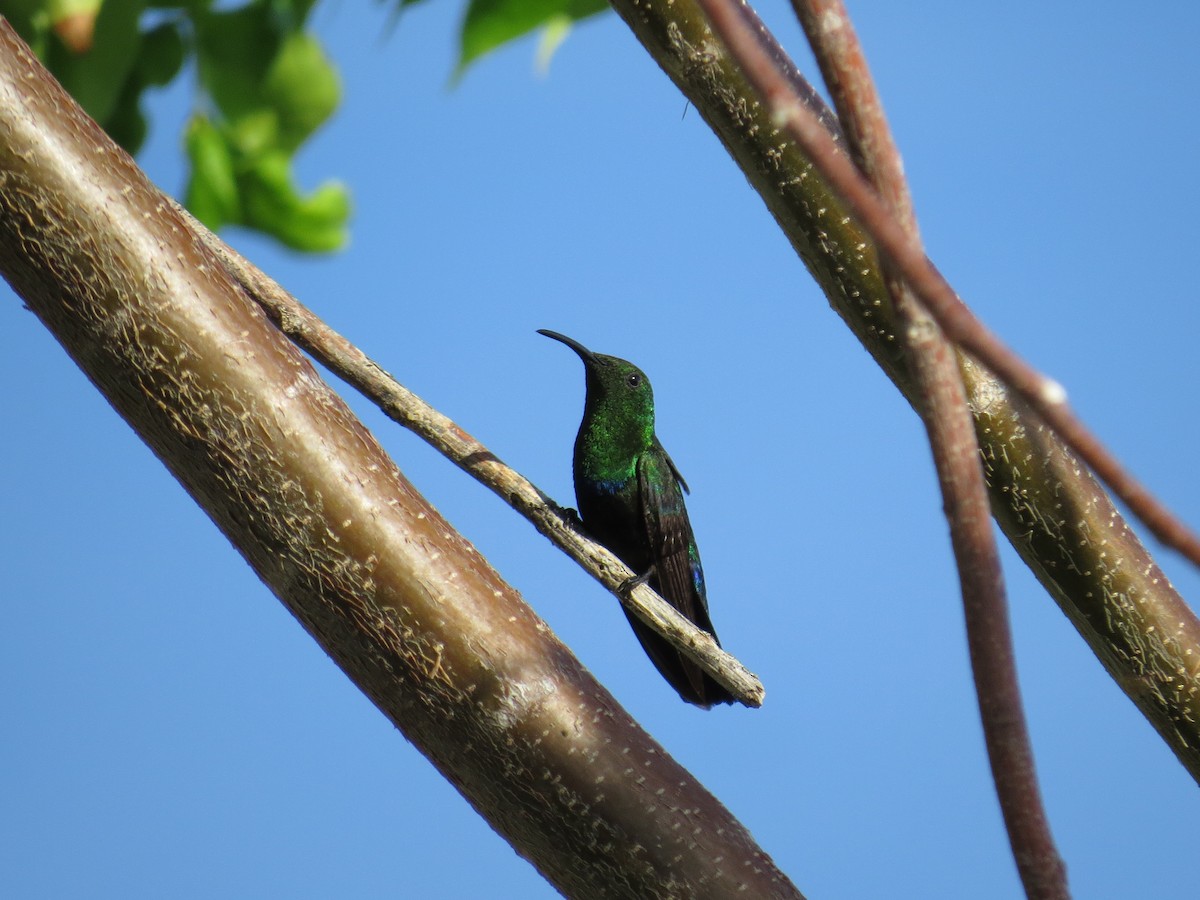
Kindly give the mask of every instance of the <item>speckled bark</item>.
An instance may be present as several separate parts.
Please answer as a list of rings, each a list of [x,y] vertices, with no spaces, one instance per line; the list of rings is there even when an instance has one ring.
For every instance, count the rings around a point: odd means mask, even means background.
[[[514,847],[566,894],[581,897],[798,897],[798,893],[727,810],[638,728],[490,567],[409,485],[371,436],[291,345],[242,294],[136,166],[89,121],[32,58],[5,22],[0,24],[0,271],[100,390],[328,653]],[[397,815],[413,815],[397,796]]]
[[[1194,778],[1200,780],[1200,624],[1088,472],[981,367],[959,357],[984,457],[993,513],[1008,538],[1074,624],[1112,676],[1164,738]],[[776,129],[748,84],[713,37],[694,0],[613,0],[614,6],[653,57],[707,121],[756,190],[840,316],[906,397],[912,398],[912,382],[894,335],[894,319],[873,247],[799,151]],[[771,38],[759,28],[762,43],[794,73],[794,68]],[[795,75],[803,93],[813,94]]]

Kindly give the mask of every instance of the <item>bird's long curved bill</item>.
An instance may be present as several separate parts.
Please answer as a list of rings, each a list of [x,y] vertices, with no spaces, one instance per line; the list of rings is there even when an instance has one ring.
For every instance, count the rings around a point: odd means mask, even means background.
[[[596,362],[595,354],[577,341],[559,333],[549,330],[539,329],[537,333],[557,341],[566,345],[572,349],[586,362]]]

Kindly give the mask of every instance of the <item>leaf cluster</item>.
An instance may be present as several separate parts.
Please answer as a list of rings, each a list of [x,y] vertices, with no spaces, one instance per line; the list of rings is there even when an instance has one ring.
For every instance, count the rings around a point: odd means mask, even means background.
[[[104,129],[130,153],[137,154],[149,130],[142,101],[149,90],[169,84],[185,72],[194,74],[196,99],[183,139],[189,163],[184,204],[211,230],[232,224],[261,232],[300,252],[330,252],[345,245],[351,206],[348,188],[331,179],[307,194],[295,183],[294,156],[338,108],[342,94],[338,73],[316,37],[304,27],[315,0],[253,0],[235,8],[209,0],[0,0],[0,9],[56,77]],[[469,0],[461,26],[455,80],[477,60],[501,46],[540,28],[539,63],[543,68],[575,23],[610,8],[605,0]],[[395,0],[397,15],[422,0]]]
[[[306,195],[295,183],[294,155],[335,111],[342,95],[338,76],[316,37],[304,29],[313,0],[256,0],[230,11],[209,0],[158,3],[139,0],[0,0],[0,7],[59,80],[99,124],[130,153],[137,153],[148,132],[142,104],[147,90],[168,84],[187,71],[195,75],[196,99],[183,141],[190,165],[185,197],[188,207],[208,226],[239,225],[269,234],[290,247],[305,252],[333,251],[345,243],[351,206],[347,188],[331,180]]]
[[[340,79],[317,39],[302,29],[312,0],[285,2],[258,0],[233,11],[205,10],[194,17],[199,82],[210,107],[193,115],[184,141],[193,167],[184,202],[211,229],[235,223],[270,233],[288,246],[306,252],[331,251],[344,245],[350,208],[348,190],[337,182],[327,182],[306,196],[296,187],[292,167],[294,154],[337,108],[341,95]]]
[[[543,29],[543,36],[538,52],[539,64],[544,68],[575,22],[588,18],[611,8],[606,0],[470,0],[460,33],[459,54],[456,70],[457,78],[474,62],[491,51],[536,29]]]

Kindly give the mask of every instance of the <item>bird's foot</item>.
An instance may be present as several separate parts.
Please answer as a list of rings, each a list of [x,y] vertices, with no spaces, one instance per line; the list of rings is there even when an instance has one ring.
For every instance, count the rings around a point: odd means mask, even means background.
[[[580,514],[574,508],[566,507],[558,507],[559,511],[566,520],[568,525],[574,530],[581,532],[585,531]]]
[[[647,584],[650,579],[655,573],[655,567],[652,565],[647,571],[639,575],[626,580],[620,587],[621,594],[627,594],[639,585]]]

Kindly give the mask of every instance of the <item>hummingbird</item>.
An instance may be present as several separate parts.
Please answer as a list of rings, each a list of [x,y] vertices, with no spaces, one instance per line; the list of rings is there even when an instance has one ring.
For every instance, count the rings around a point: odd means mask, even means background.
[[[641,369],[621,358],[594,353],[578,342],[554,331],[540,329],[538,333],[567,345],[579,356],[585,366],[586,396],[583,417],[574,447],[573,474],[579,515],[585,529],[626,564],[687,619],[717,639],[708,611],[704,577],[699,554],[684,502],[688,486],[655,434],[654,399],[650,383]],[[723,687],[623,606],[631,627],[653,664],[685,701],[704,708],[736,699]]]

